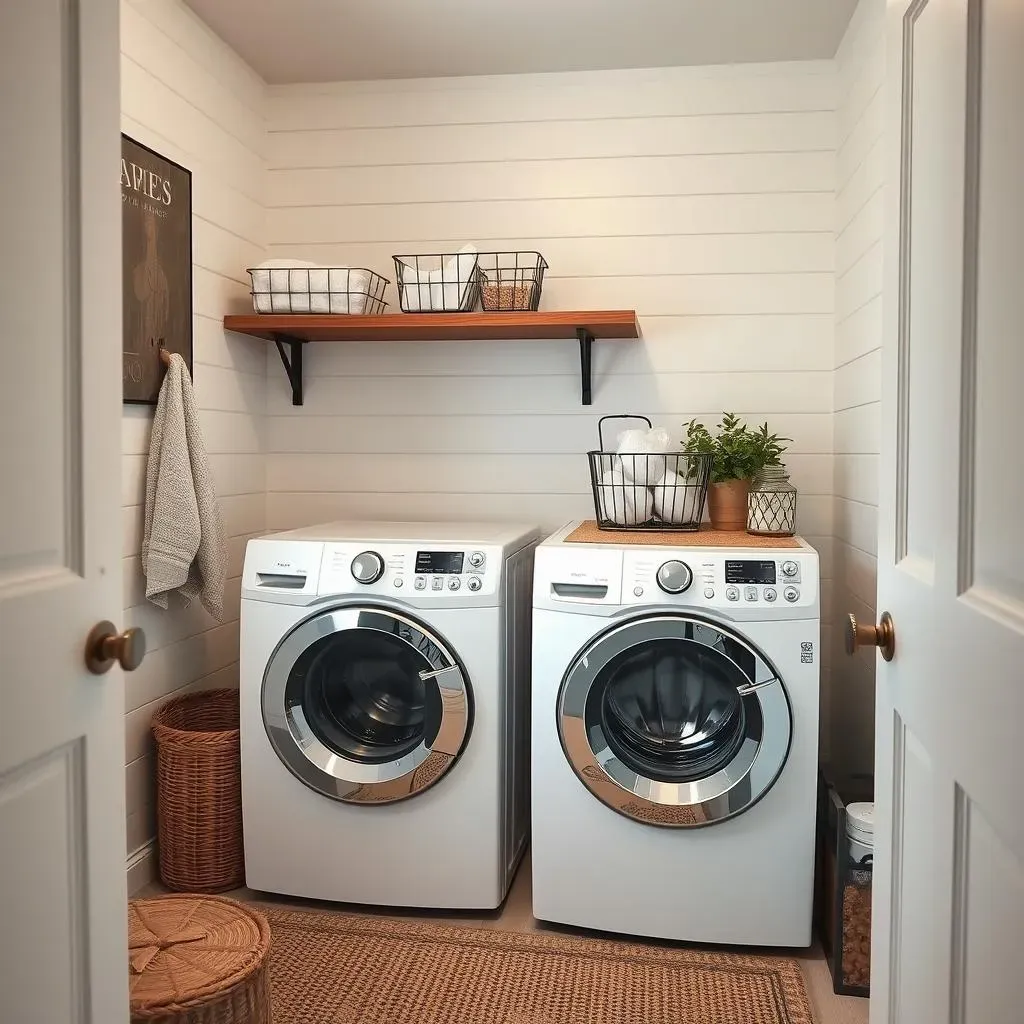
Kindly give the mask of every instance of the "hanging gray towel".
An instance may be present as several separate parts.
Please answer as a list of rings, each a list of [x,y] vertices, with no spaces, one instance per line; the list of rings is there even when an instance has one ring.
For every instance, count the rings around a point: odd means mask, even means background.
[[[152,430],[147,476],[144,532],[141,555],[148,599],[162,608],[169,607],[169,593],[178,592],[186,606],[198,595],[207,611],[220,622],[222,618],[225,577],[225,550],[220,512],[210,473],[191,382],[185,362],[180,355],[172,353],[159,394]]]

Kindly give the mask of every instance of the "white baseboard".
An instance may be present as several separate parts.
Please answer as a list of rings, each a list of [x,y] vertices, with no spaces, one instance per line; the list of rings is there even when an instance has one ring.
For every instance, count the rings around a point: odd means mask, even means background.
[[[157,879],[157,860],[156,839],[154,838],[136,849],[127,859],[127,888],[129,897],[133,897],[148,885]]]

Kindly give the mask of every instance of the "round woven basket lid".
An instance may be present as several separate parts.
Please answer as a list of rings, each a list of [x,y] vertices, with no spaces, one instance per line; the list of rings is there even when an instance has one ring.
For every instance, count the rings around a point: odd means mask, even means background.
[[[269,927],[264,917],[234,900],[216,896],[170,895],[153,899],[135,900],[129,902],[129,939],[130,997],[133,1012],[151,1012],[167,1006],[185,1006],[204,1003],[217,994],[229,990],[260,969],[264,962],[270,945]]]

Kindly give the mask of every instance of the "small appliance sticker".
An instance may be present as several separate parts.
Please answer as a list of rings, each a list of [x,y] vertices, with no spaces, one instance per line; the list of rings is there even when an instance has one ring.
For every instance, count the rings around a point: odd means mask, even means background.
[[[813,642],[801,642],[801,664],[813,664],[814,660],[814,646]]]

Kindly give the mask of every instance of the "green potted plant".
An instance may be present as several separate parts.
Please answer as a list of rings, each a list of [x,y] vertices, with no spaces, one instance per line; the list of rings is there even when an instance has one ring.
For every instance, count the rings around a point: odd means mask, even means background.
[[[746,528],[748,495],[752,479],[767,465],[779,465],[789,439],[769,432],[767,423],[752,431],[736,414],[724,413],[715,436],[703,424],[692,419],[687,426],[683,447],[688,451],[713,455],[713,461],[708,494],[708,506],[712,529],[742,532]]]

